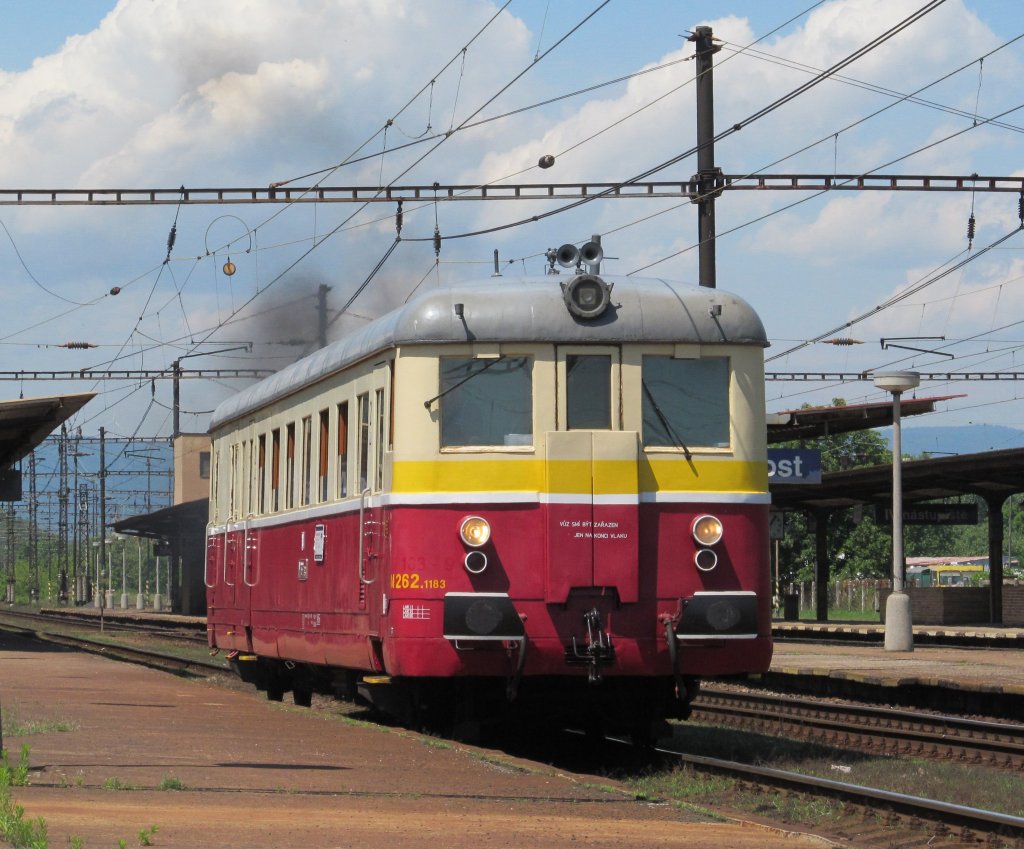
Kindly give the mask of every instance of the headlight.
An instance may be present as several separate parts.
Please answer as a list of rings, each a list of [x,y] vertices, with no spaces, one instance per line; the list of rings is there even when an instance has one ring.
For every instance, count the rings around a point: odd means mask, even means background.
[[[489,524],[485,519],[475,516],[470,516],[462,520],[459,530],[460,536],[463,542],[467,545],[476,548],[483,546],[489,541],[491,532]]]
[[[719,519],[710,515],[702,515],[695,520],[693,525],[692,532],[695,540],[702,545],[714,545],[722,539],[723,533],[723,525]]]

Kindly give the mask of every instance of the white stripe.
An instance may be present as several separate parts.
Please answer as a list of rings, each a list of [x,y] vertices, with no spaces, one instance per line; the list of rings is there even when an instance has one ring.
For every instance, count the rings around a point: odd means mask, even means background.
[[[771,504],[771,497],[769,493],[710,492],[645,492],[640,494],[640,503],[704,503],[727,504]]]
[[[717,634],[680,634],[674,634],[679,641],[727,640],[748,640],[757,639],[758,634],[735,634],[731,635]]]
[[[770,496],[764,493],[710,492],[654,492],[601,495],[593,496],[575,493],[499,492],[445,492],[433,493],[384,494],[368,497],[364,503],[364,510],[385,506],[471,505],[510,504],[538,504],[634,506],[640,503],[745,504],[770,504]],[[240,531],[250,528],[265,528],[300,522],[307,522],[357,512],[359,508],[359,499],[352,499],[341,502],[334,502],[266,516],[208,526],[208,535]]]

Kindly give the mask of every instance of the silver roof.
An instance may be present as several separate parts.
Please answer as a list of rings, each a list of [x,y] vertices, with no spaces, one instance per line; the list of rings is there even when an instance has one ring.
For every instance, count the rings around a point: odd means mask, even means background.
[[[569,275],[518,278],[498,277],[428,291],[371,323],[227,399],[217,407],[211,419],[210,430],[285,397],[375,353],[400,345],[440,343],[495,342],[550,342],[563,344],[672,343],[717,343],[767,345],[766,333],[758,316],[745,301],[729,292],[654,278],[600,276],[612,286],[610,309],[597,320],[585,321],[574,318],[564,304],[560,283],[573,279]],[[456,316],[454,304],[463,304],[463,318]],[[721,305],[720,315],[712,316],[711,305]]]

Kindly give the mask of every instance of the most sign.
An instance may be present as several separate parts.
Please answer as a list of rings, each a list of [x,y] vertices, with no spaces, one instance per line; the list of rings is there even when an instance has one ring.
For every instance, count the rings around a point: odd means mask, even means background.
[[[819,484],[821,480],[821,451],[812,449],[796,449],[768,448],[768,472],[770,485],[791,484]]]

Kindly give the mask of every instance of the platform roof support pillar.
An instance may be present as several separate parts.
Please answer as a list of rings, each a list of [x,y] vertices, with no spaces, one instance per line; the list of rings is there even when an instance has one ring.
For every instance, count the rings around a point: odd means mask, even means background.
[[[1003,575],[1003,548],[1004,526],[1002,508],[1007,496],[1003,495],[992,495],[984,497],[988,508],[988,546],[990,589],[990,623],[994,625],[1003,625],[1002,595]]]
[[[815,523],[815,541],[816,621],[828,621],[828,588],[830,577],[830,566],[828,558],[827,536],[830,511],[816,508],[813,512]]]

